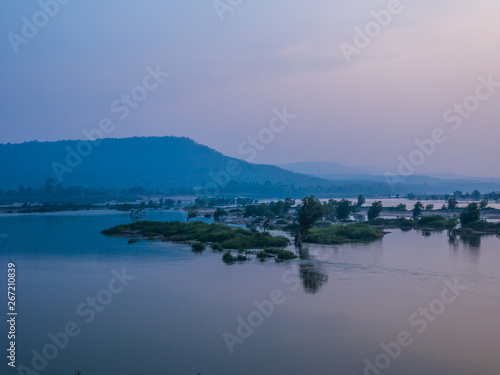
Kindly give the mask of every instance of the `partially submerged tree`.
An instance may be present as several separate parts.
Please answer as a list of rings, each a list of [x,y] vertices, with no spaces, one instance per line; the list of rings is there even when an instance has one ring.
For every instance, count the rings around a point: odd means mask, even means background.
[[[460,215],[460,221],[462,226],[466,226],[476,221],[480,220],[480,210],[478,205],[475,201],[474,203],[470,203],[466,208],[464,208]]]
[[[412,209],[413,219],[417,220],[421,215],[423,210],[424,210],[424,206],[419,200],[414,206],[413,211]]]
[[[368,220],[372,220],[377,218],[379,216],[383,209],[383,206],[381,201],[375,201],[377,202],[373,202],[372,205],[368,211]]]
[[[199,216],[199,212],[197,211],[195,207],[191,207],[188,212],[187,218],[187,222],[189,222],[190,219]]]
[[[302,198],[302,202],[298,209],[298,213],[297,218],[299,225],[298,237],[296,242],[299,247],[302,246],[303,239],[307,234],[312,227],[323,215],[323,207],[321,203],[318,199],[313,196]]]
[[[358,208],[363,206],[363,205],[366,201],[363,195],[359,195],[358,200],[356,206],[357,208],[358,206]]]
[[[458,225],[459,221],[459,219],[457,215],[455,215],[450,219],[448,221],[447,230],[448,236],[453,236],[453,234]]]
[[[217,222],[221,220],[225,217],[229,215],[228,214],[225,210],[221,208],[217,208],[214,213],[214,220]]]

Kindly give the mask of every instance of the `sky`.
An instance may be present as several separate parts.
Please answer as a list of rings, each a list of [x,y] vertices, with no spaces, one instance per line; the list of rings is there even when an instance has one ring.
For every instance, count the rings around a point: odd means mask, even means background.
[[[0,2],[0,143],[84,139],[88,133],[97,134],[102,120],[111,119],[114,125],[101,135],[116,138],[139,136],[186,136],[228,155],[258,163],[278,164],[305,161],[330,161],[352,166],[376,166],[393,174],[412,167],[415,173],[455,173],[463,175],[500,177],[498,140],[500,135],[500,29],[498,0],[392,0],[388,1],[288,0],[191,0],[108,1],[28,0],[20,2]]]

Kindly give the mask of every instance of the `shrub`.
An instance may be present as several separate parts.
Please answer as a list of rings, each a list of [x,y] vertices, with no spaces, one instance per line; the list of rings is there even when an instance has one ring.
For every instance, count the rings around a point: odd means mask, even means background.
[[[259,251],[258,251],[256,255],[259,260],[264,260],[268,258],[268,253],[266,251],[262,250],[261,250]]]
[[[224,248],[220,243],[216,242],[215,242],[211,244],[211,248],[214,250],[219,251],[223,251],[224,249]]]
[[[206,247],[204,243],[199,242],[195,242],[191,244],[191,249],[192,247],[193,252],[202,252],[204,251]]]
[[[236,256],[233,256],[229,250],[223,254],[222,260],[226,263],[229,264],[239,261],[237,262],[247,261],[251,259],[241,254],[240,254]]]

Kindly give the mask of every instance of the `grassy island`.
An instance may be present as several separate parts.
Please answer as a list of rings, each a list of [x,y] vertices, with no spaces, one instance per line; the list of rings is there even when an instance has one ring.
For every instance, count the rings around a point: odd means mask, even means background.
[[[193,245],[195,250],[201,250],[202,244],[209,243],[215,244],[212,248],[219,251],[230,249],[251,249],[278,248],[287,246],[290,241],[286,238],[281,236],[273,236],[267,232],[260,232],[254,229],[249,230],[245,229],[232,227],[221,224],[209,224],[198,221],[185,223],[177,221],[171,222],[141,221],[128,224],[119,225],[103,231],[100,233],[110,236],[121,236],[133,238],[145,238],[153,240],[167,241],[187,243],[195,240],[198,244]]]
[[[441,231],[453,228],[459,223],[453,219],[447,219],[440,215],[428,215],[430,216],[425,216],[417,220],[402,218],[389,219],[379,218],[369,221],[370,225],[386,228],[398,228],[404,230],[418,229],[429,230],[434,230]]]
[[[382,238],[385,233],[381,230],[370,226],[370,225],[358,223],[343,225],[337,225],[330,223],[322,223],[310,229],[307,235],[304,239],[304,242],[329,245],[337,245],[356,242],[371,242]]]

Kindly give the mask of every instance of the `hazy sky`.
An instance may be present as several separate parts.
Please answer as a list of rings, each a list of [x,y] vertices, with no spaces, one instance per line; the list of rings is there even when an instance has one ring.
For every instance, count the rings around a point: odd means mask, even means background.
[[[396,1],[280,0],[220,0],[218,15],[213,0],[180,1],[72,0],[56,9],[52,0],[42,0],[54,17],[43,15],[38,1],[1,1],[0,86],[0,143],[84,138],[82,131],[97,128],[102,118],[112,118],[115,128],[107,137],[184,135],[231,156],[246,158],[237,150],[248,150],[249,144],[241,145],[251,136],[275,137],[256,153],[255,163],[283,163],[301,161],[334,161],[354,166],[377,165],[396,173],[400,155],[407,159],[417,148],[415,141],[430,138],[437,128],[446,141],[432,147],[415,172],[451,172],[463,174],[500,177],[499,157],[500,115],[500,72],[500,2],[496,0],[402,0],[387,25],[376,28],[372,12],[385,10]],[[296,117],[280,132],[270,134],[268,127],[275,114],[272,110],[285,108]],[[145,81],[151,91],[139,88],[147,74],[148,67],[170,73],[159,84],[150,79]],[[125,116],[121,99],[135,89],[135,97],[143,100]],[[367,46],[355,42],[356,28],[367,28],[372,33]],[[349,64],[339,46],[344,42],[358,48]],[[466,101],[462,116],[455,117],[453,105]],[[491,83],[479,89],[480,77]],[[34,32],[30,23],[41,25]],[[283,129],[280,122],[275,122],[275,129]]]

